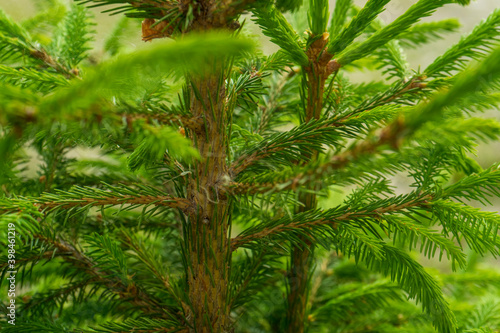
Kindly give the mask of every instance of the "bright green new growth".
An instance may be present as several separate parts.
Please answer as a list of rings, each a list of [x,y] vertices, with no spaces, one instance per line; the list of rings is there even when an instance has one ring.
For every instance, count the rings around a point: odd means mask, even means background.
[[[340,0],[336,2],[334,11],[333,12],[329,29],[330,36],[336,36],[341,31],[345,24],[347,20],[348,13],[352,6],[352,0]]]
[[[477,145],[500,140],[500,122],[477,114],[500,107],[500,8],[421,72],[406,63],[405,49],[425,46],[460,29],[456,19],[420,23],[442,5],[467,5],[470,1],[420,0],[388,25],[379,18],[390,0],[368,0],[363,8],[357,8],[352,0],[337,0],[331,11],[327,0],[229,1],[84,0],[68,6],[56,0],[37,1],[38,15],[18,23],[0,10],[0,242],[5,249],[9,244],[7,230],[15,227],[16,325],[9,324],[7,286],[11,262],[7,252],[0,253],[0,326],[2,332],[141,332],[224,333],[385,332],[452,333],[495,332],[500,329],[500,273],[487,263],[500,255],[500,215],[474,205],[490,206],[500,195],[500,167],[497,162],[483,169],[475,159]],[[85,5],[129,17],[118,21],[100,50],[93,49],[93,19]],[[247,12],[280,51],[264,57],[241,26],[240,15]],[[127,50],[126,35],[134,34],[134,44],[142,37],[134,18],[143,19],[143,39],[172,37],[174,41],[157,40],[134,51]],[[364,66],[380,72],[380,81],[354,82],[348,73]],[[287,22],[287,10],[308,19],[307,33]],[[443,261],[437,268],[426,268],[420,259]],[[405,179],[407,186],[395,187],[397,179]]]
[[[327,27],[329,16],[329,8],[328,1],[324,0],[310,0],[309,7],[308,16],[308,20],[309,26],[313,35],[320,35],[325,32]]]
[[[498,38],[498,33],[500,30],[500,10],[495,10],[487,19],[477,26],[471,34],[463,38],[444,54],[435,60],[432,64],[428,66],[425,72],[428,76],[437,77],[445,77],[455,71],[463,70],[468,62],[467,59],[472,59],[479,60],[494,49],[497,44]]]
[[[52,46],[52,48],[62,50],[60,57],[70,68],[74,68],[84,59],[89,56],[85,53],[90,50],[89,43],[94,38],[90,37],[92,31],[88,30],[93,24],[93,22],[87,11],[84,7],[73,4],[63,24],[62,30],[60,35],[55,37],[54,44],[60,44],[56,46]]]
[[[341,65],[345,65],[362,58],[366,56],[378,48],[391,40],[395,39],[423,17],[429,16],[438,8],[451,1],[449,0],[420,0],[406,11],[403,15],[399,17],[393,22],[371,36],[359,45],[354,45],[349,49],[345,50],[339,57],[338,61]]]
[[[256,23],[263,28],[263,33],[269,36],[272,34],[271,41],[282,47],[283,50],[288,53],[293,61],[299,64],[304,65],[308,63],[308,59],[302,50],[302,46],[298,43],[298,36],[291,26],[273,4],[268,2],[264,5],[257,5],[253,12],[256,13],[255,20]]]
[[[346,28],[344,28],[340,34],[333,35],[331,41],[328,46],[328,52],[331,54],[337,54],[344,50],[348,46],[359,36],[380,13],[385,10],[384,6],[391,1],[389,0],[369,0],[364,7],[351,21]],[[340,3],[339,6],[345,6],[344,4]],[[343,12],[345,10],[338,9]]]

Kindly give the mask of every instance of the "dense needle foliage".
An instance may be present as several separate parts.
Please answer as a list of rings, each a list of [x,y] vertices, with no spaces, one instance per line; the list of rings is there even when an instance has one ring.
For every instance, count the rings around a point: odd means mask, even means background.
[[[500,255],[499,214],[488,211],[491,199],[500,196],[500,164],[483,168],[473,159],[477,144],[500,139],[500,123],[483,112],[500,107],[500,9],[495,11],[426,68],[410,68],[405,59],[404,49],[421,48],[458,30],[460,23],[453,19],[420,22],[443,6],[468,6],[468,0],[415,0],[404,14],[387,24],[379,17],[391,0],[368,0],[361,9],[350,0],[336,0],[332,9],[328,0],[77,0],[36,0],[38,14],[18,23],[0,10],[0,241],[3,251],[0,255],[0,327],[2,332],[264,332],[440,332],[498,332],[500,328],[500,273],[484,263]],[[100,51],[92,48],[94,24],[88,7],[102,7],[106,13],[123,15]],[[246,28],[251,19],[280,50],[264,56]],[[379,71],[381,80],[359,83],[351,81],[349,73],[366,69]],[[130,33],[151,44],[129,53],[124,42]],[[442,271],[423,268],[429,258],[441,262]],[[395,188],[394,179],[409,179],[409,188]],[[12,275],[17,283],[14,297],[7,294]],[[15,321],[11,315],[10,304],[15,304]],[[15,228],[15,238],[7,236]]]

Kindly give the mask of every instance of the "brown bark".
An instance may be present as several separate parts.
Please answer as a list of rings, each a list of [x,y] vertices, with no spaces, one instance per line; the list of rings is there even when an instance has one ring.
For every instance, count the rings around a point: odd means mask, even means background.
[[[288,278],[289,290],[287,302],[288,306],[287,311],[287,332],[292,333],[303,333],[305,328],[305,321],[307,313],[310,278],[311,269],[314,262],[313,254],[314,248],[307,238],[298,236],[309,247],[293,247],[290,262],[290,269]],[[325,49],[328,41],[328,33],[324,33],[323,35],[313,42],[307,51],[307,54],[311,65],[305,69],[307,73],[307,86],[308,94],[305,118],[305,122],[320,118],[323,105],[324,86],[327,78],[333,71],[338,70],[335,62],[331,60],[333,56],[327,53]],[[317,205],[316,195],[309,193],[299,195],[299,201],[303,206],[299,207],[298,212],[304,212],[310,210],[315,209]],[[312,161],[317,158],[317,154],[309,157]]]
[[[229,332],[230,328],[229,308],[227,298],[229,268],[231,261],[231,254],[229,233],[230,219],[230,205],[227,197],[218,191],[219,184],[223,183],[228,173],[228,166],[226,161],[227,141],[226,127],[229,113],[226,107],[226,97],[222,75],[224,66],[219,62],[216,67],[220,69],[216,74],[209,74],[197,77],[192,80],[193,87],[191,102],[191,111],[195,117],[203,117],[206,123],[204,130],[197,133],[191,132],[190,134],[202,157],[200,161],[195,164],[193,175],[190,179],[187,193],[188,199],[195,202],[197,209],[188,215],[189,222],[185,229],[185,242],[188,267],[188,276],[190,308],[186,309],[191,327],[190,332]]]
[[[289,290],[287,302],[288,306],[287,313],[287,332],[301,333],[304,332],[304,325],[307,312],[311,268],[314,263],[314,248],[300,247],[294,246],[292,250],[289,275],[288,277],[289,285]],[[304,212],[316,208],[316,195],[308,193],[299,197],[299,201],[304,205],[299,208],[299,212]],[[311,245],[309,240],[305,238],[301,238],[303,242],[309,246]]]
[[[224,75],[226,68],[224,61],[211,59],[204,67],[213,71],[202,73],[192,73],[187,76],[191,91],[190,108],[193,119],[201,120],[201,126],[186,128],[186,133],[200,153],[201,159],[194,163],[187,187],[187,200],[193,203],[194,209],[186,212],[188,221],[184,228],[184,249],[187,274],[189,305],[184,306],[189,332],[206,333],[210,332],[219,333],[231,331],[230,312],[228,301],[228,283],[231,260],[231,252],[229,232],[230,224],[230,204],[228,198],[219,188],[228,180],[228,169],[226,154],[228,147],[227,127],[230,117],[231,107],[227,100]],[[191,4],[194,17],[188,26],[181,29],[180,33],[201,32],[217,29],[228,30],[235,29],[231,18],[242,10],[229,1],[204,0],[196,2],[181,1],[178,4],[181,12],[186,12]],[[154,19],[146,19],[143,23],[143,39],[147,41],[155,38],[170,37],[173,32],[169,27],[174,26],[175,22],[159,23],[155,26]],[[150,0],[138,1],[139,5]]]

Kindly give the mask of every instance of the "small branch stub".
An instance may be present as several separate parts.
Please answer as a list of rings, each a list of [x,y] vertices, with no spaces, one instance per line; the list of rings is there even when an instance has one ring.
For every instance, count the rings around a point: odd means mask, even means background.
[[[172,35],[173,31],[172,25],[165,21],[163,21],[156,23],[155,19],[148,18],[142,21],[142,41],[152,41],[152,39],[159,38],[169,37]]]

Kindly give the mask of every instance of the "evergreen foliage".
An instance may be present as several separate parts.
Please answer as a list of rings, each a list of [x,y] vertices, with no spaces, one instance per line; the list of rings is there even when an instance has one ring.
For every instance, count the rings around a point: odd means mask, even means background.
[[[500,165],[496,163],[483,169],[473,157],[478,144],[499,141],[500,123],[479,113],[500,106],[500,8],[422,71],[410,68],[404,50],[422,47],[460,29],[456,19],[420,23],[443,5],[469,5],[467,0],[419,0],[388,25],[379,17],[391,0],[368,0],[362,9],[349,0],[337,0],[332,10],[327,0],[230,0],[218,1],[101,0],[37,1],[38,14],[19,23],[0,10],[0,242],[5,250],[0,255],[0,332],[249,332],[430,332],[449,333],[496,332],[500,331],[500,272],[487,264],[500,256],[500,216],[488,209],[500,195]],[[107,14],[126,14],[109,33],[102,50],[94,50],[94,23],[88,7],[102,7]],[[240,17],[246,12],[280,51],[264,56],[256,47]],[[356,83],[348,74],[365,66],[382,74],[384,81]],[[136,20],[142,21],[142,40],[155,42],[131,53],[123,42],[130,31],[141,39]],[[441,270],[423,267],[429,260],[439,261]],[[408,179],[408,189],[395,187],[396,179]],[[15,296],[7,293],[13,275],[16,280]],[[303,16],[307,29],[288,18]],[[16,309],[14,321],[9,305],[14,302]]]

